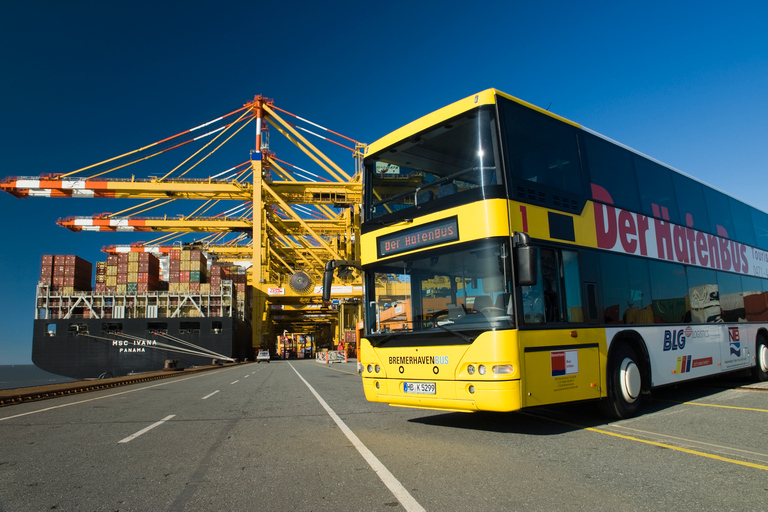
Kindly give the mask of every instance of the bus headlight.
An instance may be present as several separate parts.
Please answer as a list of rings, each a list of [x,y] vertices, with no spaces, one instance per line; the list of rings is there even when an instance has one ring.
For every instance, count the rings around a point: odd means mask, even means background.
[[[380,372],[380,367],[379,365],[375,365],[375,372],[378,373]]]
[[[367,367],[367,371],[368,373],[372,373],[373,372],[373,368],[371,364],[368,364]]]
[[[475,373],[475,369],[474,365],[470,365],[472,364],[468,365],[467,370],[468,374],[472,375]]]
[[[514,367],[511,365],[495,365],[492,367],[492,371],[494,374],[501,375],[511,374],[514,373]]]
[[[485,375],[486,373],[486,369],[485,365],[480,364],[478,368],[478,371],[480,375]]]

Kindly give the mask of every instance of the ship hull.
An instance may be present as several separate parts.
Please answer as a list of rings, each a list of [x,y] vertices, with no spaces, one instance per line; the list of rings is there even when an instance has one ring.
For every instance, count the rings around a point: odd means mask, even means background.
[[[48,372],[76,379],[96,378],[102,376],[122,376],[132,373],[162,370],[168,360],[178,360],[177,369],[211,364],[213,360],[230,358],[243,360],[252,356],[250,325],[231,317],[214,317],[209,318],[168,318],[156,319],[136,318],[116,319],[38,320],[34,322],[32,361],[37,367]]]

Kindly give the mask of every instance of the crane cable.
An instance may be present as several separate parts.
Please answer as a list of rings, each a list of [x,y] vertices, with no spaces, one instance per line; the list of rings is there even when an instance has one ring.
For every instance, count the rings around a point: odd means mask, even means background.
[[[140,148],[123,154],[76,170],[59,176],[59,178],[64,178],[80,172],[88,170],[93,168],[137,153],[153,147],[183,135],[187,134],[224,119],[245,109],[249,108],[247,105],[236,110],[195,127],[181,132],[177,134]]]
[[[162,177],[157,181],[162,181],[172,174],[189,161],[211,145],[220,137],[232,126],[237,123],[250,114],[252,120],[255,116],[249,109],[236,120],[228,125],[225,126],[223,131],[186,159],[176,167]],[[192,140],[197,140],[214,132],[210,132]],[[181,175],[183,176],[187,172],[187,171]]]

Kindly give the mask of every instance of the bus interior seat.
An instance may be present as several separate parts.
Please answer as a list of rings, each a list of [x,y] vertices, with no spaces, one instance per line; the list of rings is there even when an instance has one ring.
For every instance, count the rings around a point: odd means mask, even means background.
[[[492,306],[493,304],[491,297],[487,295],[482,295],[480,296],[476,296],[474,300],[473,307],[474,311],[480,311],[484,309]]]

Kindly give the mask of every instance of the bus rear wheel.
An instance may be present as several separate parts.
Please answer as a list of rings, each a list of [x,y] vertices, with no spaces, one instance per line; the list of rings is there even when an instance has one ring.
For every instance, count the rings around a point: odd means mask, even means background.
[[[642,400],[642,373],[639,359],[632,347],[624,342],[610,354],[608,365],[607,382],[608,387],[607,392],[608,396],[602,400],[601,405],[602,410],[607,416],[618,419],[623,419],[635,416],[640,408]]]
[[[757,337],[756,350],[756,365],[752,370],[753,379],[759,382],[768,381],[768,344],[762,335]]]

